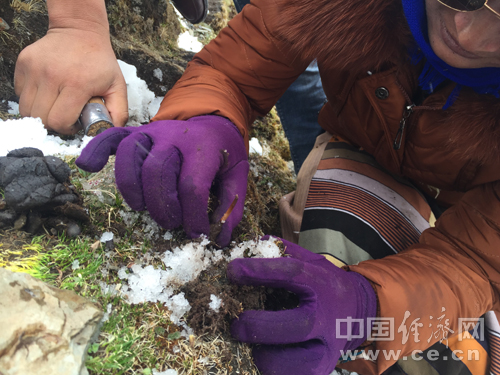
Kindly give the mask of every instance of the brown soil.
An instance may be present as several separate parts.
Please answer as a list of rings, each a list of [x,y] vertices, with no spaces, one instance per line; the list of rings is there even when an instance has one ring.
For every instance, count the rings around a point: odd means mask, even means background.
[[[197,279],[186,284],[181,288],[192,307],[186,319],[189,326],[194,330],[197,335],[210,334],[223,334],[226,338],[230,339],[229,328],[230,320],[234,319],[244,310],[260,310],[264,308],[265,297],[265,287],[239,286],[229,283],[226,276],[227,262],[222,261],[207,270],[202,272]],[[222,304],[218,312],[209,308],[210,298],[212,294],[217,296],[222,299]]]
[[[233,319],[237,318],[240,313],[247,310],[267,310],[276,311],[298,307],[299,301],[296,295],[283,289],[276,289],[259,286],[240,286],[230,283],[226,275],[227,261],[221,261],[202,272],[195,280],[184,285],[181,290],[192,307],[186,318],[188,325],[194,330],[197,335],[212,334],[218,334],[227,340],[231,340],[230,331],[230,324]],[[218,312],[208,307],[211,301],[210,297],[212,294],[219,297],[223,302]],[[283,252],[283,246],[280,241],[281,247]]]

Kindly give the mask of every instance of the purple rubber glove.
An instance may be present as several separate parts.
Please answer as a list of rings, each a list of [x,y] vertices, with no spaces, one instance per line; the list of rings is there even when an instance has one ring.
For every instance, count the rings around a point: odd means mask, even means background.
[[[210,220],[207,212],[209,192],[214,182],[213,191],[218,198],[219,204],[212,217],[213,222],[218,222],[231,205],[237,195],[238,199],[232,212],[224,223],[216,241],[221,246],[229,245],[232,230],[242,219],[249,167],[243,137],[233,123],[222,117],[209,115],[192,118],[186,121],[171,120],[154,122],[140,127],[114,128],[109,129],[94,138],[85,148],[75,163],[82,169],[91,172],[97,172],[106,165],[109,156],[116,153],[115,172],[117,186],[126,201],[131,208],[138,211],[147,209],[152,217],[158,224],[167,229],[174,229],[182,224],[188,236],[195,238],[210,232]]]
[[[285,252],[289,257],[269,259],[250,258],[236,259],[228,265],[227,273],[230,281],[240,285],[261,285],[274,288],[283,288],[296,294],[299,299],[299,307],[290,310],[274,311],[246,311],[233,321],[231,329],[233,337],[244,342],[263,345],[254,347],[253,354],[255,363],[263,375],[272,374],[328,375],[333,371],[341,355],[340,351],[354,350],[367,339],[367,318],[376,316],[377,301],[375,293],[369,282],[358,273],[346,271],[337,267],[321,255],[315,254],[288,241],[282,240],[286,248]],[[363,337],[347,339],[347,322],[340,323],[340,335],[336,329],[336,320],[349,318],[365,320],[360,333],[360,324],[351,324],[353,337]]]

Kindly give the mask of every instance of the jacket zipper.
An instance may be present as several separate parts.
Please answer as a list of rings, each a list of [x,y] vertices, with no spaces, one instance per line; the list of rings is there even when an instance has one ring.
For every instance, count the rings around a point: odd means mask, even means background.
[[[404,133],[407,127],[407,123],[410,116],[414,111],[421,110],[440,110],[442,107],[433,107],[425,105],[416,105],[410,98],[408,94],[400,82],[396,78],[396,83],[406,100],[407,104],[404,109],[402,119],[400,120],[399,127],[398,131],[394,140],[393,145],[394,150],[399,150],[401,146]]]
[[[414,109],[415,105],[413,102],[405,107],[402,118],[399,124],[399,128],[394,141],[393,143],[393,147],[396,151],[400,149],[404,133],[404,131],[406,127],[406,123],[408,119],[413,112],[413,107]]]

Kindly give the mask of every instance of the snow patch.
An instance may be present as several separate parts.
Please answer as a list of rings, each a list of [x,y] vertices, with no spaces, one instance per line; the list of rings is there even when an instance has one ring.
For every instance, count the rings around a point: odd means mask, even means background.
[[[157,371],[159,370],[153,369],[152,373],[154,374],[152,375],[178,375],[178,372],[176,370],[172,369],[168,369],[165,371],[161,372]]]
[[[222,299],[213,294],[211,294],[210,297],[211,302],[209,303],[209,307],[216,312],[219,312],[219,310],[222,305]]]
[[[4,120],[0,120],[0,134],[3,134],[0,138],[0,156],[6,156],[9,151],[25,147],[34,147],[39,149],[43,152],[45,156],[54,155],[79,155],[81,150],[92,138],[85,136],[65,141],[58,137],[49,135],[43,125],[40,118],[35,118],[27,117],[22,119]]]
[[[161,83],[163,80],[163,74],[161,70],[162,69],[157,68],[153,70],[153,74],[155,78],[157,78]]]
[[[178,44],[179,48],[189,51],[194,52],[198,52],[203,48],[203,44],[198,41],[196,37],[192,36],[189,32],[190,31],[186,31],[182,33],[181,33],[178,38]]]
[[[152,118],[158,113],[159,109],[164,97],[155,97],[150,103],[148,107],[149,117]]]
[[[258,139],[254,137],[255,138],[251,138],[249,142],[249,153],[256,153],[259,155],[263,155],[263,149]]]
[[[240,244],[233,249],[229,256],[225,256],[222,250],[210,250],[206,248],[210,242],[206,237],[202,237],[200,242],[192,242],[165,252],[161,257],[165,269],[157,268],[151,265],[145,266],[134,264],[131,268],[123,267],[118,270],[118,277],[125,282],[119,293],[127,299],[128,303],[135,304],[147,302],[159,302],[164,303],[171,313],[170,319],[173,323],[181,325],[185,329],[182,334],[187,337],[192,331],[185,323],[180,321],[183,315],[188,312],[191,308],[183,293],[175,294],[175,290],[188,282],[193,280],[204,270],[223,259],[227,261],[248,256],[272,258],[280,257],[280,249],[275,243],[275,239],[271,238],[265,241],[247,241]],[[216,311],[222,306],[222,299],[211,294],[210,308]],[[114,294],[118,292],[116,286],[102,283],[101,288],[103,294]]]
[[[108,321],[113,309],[112,308],[112,304],[110,303],[107,304],[106,312],[105,312],[101,321],[103,323]]]
[[[101,237],[100,240],[100,242],[107,243],[105,242],[112,241],[114,237],[114,234],[111,232],[104,232]]]
[[[178,324],[183,315],[188,312],[191,308],[190,304],[185,297],[183,292],[173,296],[165,302],[165,306],[171,311],[170,319],[174,324]]]
[[[150,104],[155,98],[154,92],[150,91],[145,81],[141,79],[137,76],[137,68],[120,60],[118,60],[119,65],[125,79],[127,86],[127,94],[129,110],[129,120],[128,125],[138,126],[144,123],[150,122],[150,114],[148,109]]]
[[[9,110],[8,108],[8,113],[12,115],[19,115],[19,105],[17,102],[9,101],[8,100],[8,104],[10,108]]]

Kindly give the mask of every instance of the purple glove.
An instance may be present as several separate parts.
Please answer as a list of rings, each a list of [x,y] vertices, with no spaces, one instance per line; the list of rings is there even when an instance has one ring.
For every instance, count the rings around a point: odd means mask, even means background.
[[[218,222],[238,195],[238,200],[232,212],[225,222],[216,242],[222,246],[229,244],[232,230],[242,219],[249,167],[243,138],[234,124],[223,117],[209,115],[192,118],[186,121],[171,120],[154,122],[140,127],[114,128],[109,129],[94,138],[82,152],[76,163],[81,169],[91,172],[97,172],[106,165],[109,155],[116,154],[115,173],[117,186],[125,200],[132,209],[139,211],[147,208],[151,216],[158,224],[167,229],[174,229],[182,224],[188,236],[195,238],[203,234],[209,234],[210,224],[207,211],[210,188],[214,182],[214,192],[220,202],[213,215],[214,222]]]
[[[269,259],[255,258],[234,260],[228,266],[227,273],[230,281],[240,285],[261,285],[274,288],[283,288],[296,294],[300,300],[299,307],[290,310],[274,311],[246,311],[233,321],[231,329],[233,336],[238,340],[254,344],[263,344],[253,349],[254,362],[263,374],[301,374],[328,375],[333,371],[341,354],[341,350],[353,350],[365,341],[367,336],[367,318],[376,316],[377,303],[375,293],[369,282],[358,273],[346,271],[337,267],[321,255],[315,254],[295,244],[282,240],[290,257]],[[365,320],[360,333],[360,324],[351,324],[353,338],[347,339],[347,322],[340,323],[340,333],[336,329],[336,320],[349,318]]]

